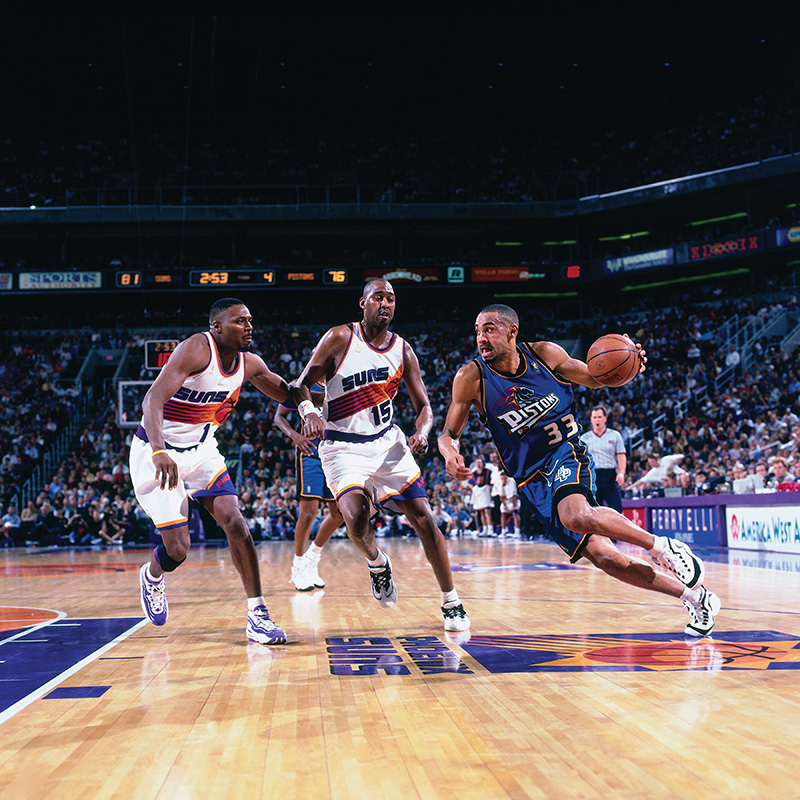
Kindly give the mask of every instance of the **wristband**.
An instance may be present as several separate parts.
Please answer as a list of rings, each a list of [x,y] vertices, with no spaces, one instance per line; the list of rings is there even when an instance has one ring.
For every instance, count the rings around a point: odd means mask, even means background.
[[[156,450],[151,453],[151,457],[153,457],[156,455],[163,453],[167,453],[167,449],[158,449],[160,450]]]
[[[298,411],[303,420],[308,414],[313,413],[320,417],[321,417],[321,413],[316,407],[313,402],[309,400],[305,400],[298,404]]]

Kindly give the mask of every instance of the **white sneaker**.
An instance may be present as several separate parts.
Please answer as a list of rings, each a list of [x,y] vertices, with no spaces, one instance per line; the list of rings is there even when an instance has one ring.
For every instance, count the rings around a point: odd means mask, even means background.
[[[684,631],[687,636],[707,636],[713,630],[715,619],[721,608],[721,602],[717,596],[704,587],[699,586],[700,598],[696,603],[688,600],[683,601],[691,619],[687,624]]]
[[[451,607],[441,606],[444,619],[444,630],[453,632],[469,630],[470,624],[470,620],[465,611],[464,606],[460,602]]]
[[[309,551],[307,551],[303,559],[308,563],[306,565],[307,577],[312,582],[314,587],[319,588],[325,588],[325,583],[319,575],[318,570],[320,555],[314,555]]]
[[[396,586],[392,578],[392,571],[390,559],[385,553],[387,561],[386,565],[382,567],[369,567],[372,583],[372,593],[376,600],[383,606],[387,608],[394,606],[397,600],[398,594]]]
[[[142,610],[153,625],[163,626],[166,622],[168,617],[168,605],[165,592],[165,582],[163,574],[157,582],[147,576],[148,564],[144,563],[140,569],[140,598]]]
[[[249,641],[257,642],[264,645],[286,644],[286,634],[271,619],[268,611],[265,606],[260,606],[248,612],[246,634]]]
[[[676,539],[668,538],[666,550],[658,555],[653,555],[654,562],[677,577],[681,582],[689,588],[694,588],[702,583],[704,576],[704,563],[694,555],[688,545]]]
[[[310,591],[314,589],[314,584],[313,577],[310,573],[308,560],[304,557],[300,558],[295,557],[292,564],[291,577],[290,582],[294,584],[297,591]]]

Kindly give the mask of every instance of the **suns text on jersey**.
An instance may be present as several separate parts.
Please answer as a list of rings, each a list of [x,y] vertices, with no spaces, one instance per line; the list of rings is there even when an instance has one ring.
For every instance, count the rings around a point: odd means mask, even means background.
[[[342,378],[342,390],[346,392],[373,382],[384,382],[388,380],[389,376],[389,367],[380,367],[362,371]]]

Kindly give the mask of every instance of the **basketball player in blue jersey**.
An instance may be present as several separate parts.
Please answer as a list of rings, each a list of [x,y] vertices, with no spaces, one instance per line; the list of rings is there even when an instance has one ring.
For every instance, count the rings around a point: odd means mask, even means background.
[[[309,437],[323,437],[318,450],[327,482],[334,493],[349,537],[368,561],[374,598],[386,608],[395,605],[397,592],[388,555],[377,547],[371,521],[374,500],[404,514],[419,537],[440,587],[445,631],[465,631],[470,623],[454,586],[445,540],[435,521],[419,469],[412,453],[426,453],[433,415],[416,354],[410,344],[388,329],[395,313],[395,293],[390,282],[378,278],[366,283],[359,303],[364,314],[361,322],[333,327],[322,336],[299,380],[307,393],[297,408],[304,419],[304,434]],[[407,438],[393,420],[393,399],[403,381],[417,415],[414,434]],[[316,383],[325,383],[325,396],[322,414],[312,402],[309,390]]]
[[[572,383],[599,388],[584,362],[569,357],[564,349],[551,341],[517,344],[519,321],[516,312],[508,306],[498,304],[485,307],[478,315],[475,326],[478,357],[458,370],[453,381],[451,402],[438,444],[450,476],[461,481],[472,477],[458,448],[473,405],[491,434],[505,471],[517,481],[521,500],[544,525],[547,535],[567,553],[572,563],[583,556],[604,572],[626,583],[682,599],[690,615],[684,632],[692,637],[710,634],[721,601],[702,585],[704,570],[702,562],[680,541],[652,535],[615,510],[596,504],[594,464],[582,439],[575,408]],[[611,538],[643,547],[667,573],[614,547]],[[646,359],[640,345],[636,345],[641,361],[640,372],[644,370]]]
[[[294,429],[287,419],[291,409],[279,404],[274,417],[274,423],[295,445],[297,489],[299,512],[294,534],[295,550],[291,573],[291,581],[298,591],[310,591],[316,588],[324,588],[325,584],[319,575],[318,568],[323,548],[343,521],[331,491],[326,483],[318,451],[319,439],[311,439]],[[327,507],[313,543],[306,550],[312,526],[322,503]],[[313,387],[320,392],[323,387]]]
[[[164,626],[168,616],[164,573],[174,571],[186,558],[190,548],[188,521],[189,496],[200,502],[222,528],[229,542],[232,560],[242,580],[248,603],[246,633],[249,640],[269,645],[286,643],[286,634],[271,620],[262,593],[258,561],[254,543],[239,507],[238,496],[214,437],[217,429],[231,414],[246,379],[263,394],[280,402],[295,402],[299,399],[282,378],[268,369],[261,357],[249,352],[253,331],[251,313],[240,299],[224,298],[214,303],[209,312],[209,331],[192,335],[178,345],[144,397],[142,420],[130,448],[130,474],[137,499],[163,537],[149,562],[140,569],[141,605],[151,623]]]

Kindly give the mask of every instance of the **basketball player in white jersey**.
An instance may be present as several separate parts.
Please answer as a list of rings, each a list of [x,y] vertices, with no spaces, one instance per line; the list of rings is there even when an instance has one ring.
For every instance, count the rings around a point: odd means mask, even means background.
[[[426,453],[433,415],[417,357],[409,343],[388,329],[395,312],[395,294],[390,282],[380,279],[367,282],[359,303],[364,313],[361,322],[332,327],[320,340],[299,380],[309,392],[297,407],[304,419],[304,435],[311,437],[322,436],[319,453],[326,480],[336,499],[350,538],[368,560],[374,597],[386,608],[394,605],[398,596],[388,555],[377,547],[370,519],[374,500],[404,514],[418,535],[440,587],[445,631],[465,631],[470,623],[454,587],[445,540],[434,519],[419,468],[412,453]],[[415,431],[408,439],[394,422],[393,399],[403,380],[417,415]],[[310,388],[317,382],[326,385],[322,415],[310,398]]]
[[[285,644],[286,634],[271,620],[262,593],[258,561],[253,540],[239,508],[238,495],[217,446],[215,432],[233,411],[245,379],[267,396],[280,402],[294,402],[290,388],[282,378],[268,369],[261,357],[249,352],[253,330],[251,313],[240,299],[224,298],[214,303],[209,312],[209,331],[195,334],[179,344],[144,397],[142,421],[134,437],[130,453],[130,473],[136,496],[163,538],[149,562],[140,569],[141,601],[143,611],[154,625],[166,624],[168,612],[163,573],[173,571],[186,559],[190,546],[188,520],[190,496],[203,505],[223,530],[229,542],[232,560],[241,578],[247,596],[248,608],[246,631],[249,640],[265,644]]]

